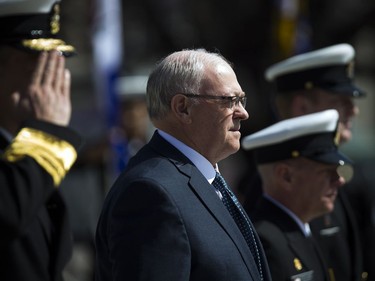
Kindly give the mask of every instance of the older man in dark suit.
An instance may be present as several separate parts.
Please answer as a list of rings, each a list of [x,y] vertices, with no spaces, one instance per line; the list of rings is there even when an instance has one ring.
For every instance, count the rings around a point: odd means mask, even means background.
[[[97,255],[96,270],[97,280],[174,280],[270,280],[268,268],[261,245],[249,219],[246,215],[233,194],[220,176],[217,163],[240,149],[240,122],[249,118],[245,106],[246,98],[229,63],[220,55],[202,50],[185,50],[171,54],[158,64],[149,77],[147,89],[147,98],[149,115],[157,130],[151,140],[130,162],[125,172],[118,178],[106,198],[98,226],[96,240]]]

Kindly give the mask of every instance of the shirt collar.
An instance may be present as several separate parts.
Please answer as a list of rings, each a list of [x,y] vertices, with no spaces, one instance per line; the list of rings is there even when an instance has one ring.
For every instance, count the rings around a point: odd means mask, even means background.
[[[213,181],[216,175],[217,166],[216,164],[214,168],[211,164],[206,158],[196,151],[179,140],[167,133],[159,129],[158,128],[158,132],[160,135],[162,137],[172,145],[175,147],[189,159],[197,168],[203,175],[207,180],[210,184]]]
[[[267,194],[264,194],[264,197],[280,208],[288,214],[297,224],[301,230],[305,237],[307,237],[311,236],[311,231],[308,223],[304,223],[290,210],[282,204]]]

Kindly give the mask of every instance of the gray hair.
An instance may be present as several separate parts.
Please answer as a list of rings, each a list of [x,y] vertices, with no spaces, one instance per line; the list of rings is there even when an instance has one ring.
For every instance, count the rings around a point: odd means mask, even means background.
[[[218,53],[213,53],[209,52],[204,49],[197,49],[195,50],[184,50],[172,53],[158,63],[150,75],[147,84],[147,92],[146,96],[148,112],[151,119],[159,120],[165,117],[171,109],[170,103],[174,95],[179,94],[188,93],[199,94],[202,79],[204,78],[206,66],[215,65],[223,62],[231,65],[228,61]]]

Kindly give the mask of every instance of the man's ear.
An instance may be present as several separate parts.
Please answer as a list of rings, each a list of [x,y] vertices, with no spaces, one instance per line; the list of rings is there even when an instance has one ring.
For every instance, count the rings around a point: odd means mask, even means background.
[[[292,167],[282,162],[275,165],[275,170],[274,172],[277,178],[277,181],[283,189],[284,188],[290,190],[293,178],[293,174]]]
[[[171,101],[171,109],[176,118],[181,122],[186,123],[191,123],[191,104],[189,100],[186,96],[179,94],[178,94],[174,96],[173,97]]]

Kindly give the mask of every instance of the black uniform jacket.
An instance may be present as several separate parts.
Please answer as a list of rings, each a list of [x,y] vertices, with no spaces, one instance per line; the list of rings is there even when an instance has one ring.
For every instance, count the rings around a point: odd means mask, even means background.
[[[250,251],[239,229],[213,188],[195,166],[181,153],[156,132],[151,140],[130,162],[126,170],[115,183],[106,198],[98,225],[96,237],[96,280],[104,281],[113,280],[151,280],[169,281],[198,280],[205,281],[210,280],[221,281],[260,280],[258,271]],[[270,280],[268,269],[263,272],[265,281]]]
[[[342,281],[352,281],[367,280],[362,278],[363,266],[362,251],[362,247],[359,236],[359,231],[355,215],[348,200],[345,188],[339,189],[339,191],[333,212],[313,220],[310,224],[313,234],[322,251],[328,266],[334,279]]]
[[[308,281],[320,281],[329,280],[327,274],[327,269],[321,254],[312,237],[306,237],[296,222],[282,209],[266,198],[262,197],[259,201],[250,217],[254,224],[256,230],[262,242],[264,249],[267,258],[273,281],[287,281],[291,280]]]
[[[52,177],[32,158],[26,156],[23,160],[11,163],[0,159],[0,281],[48,281],[62,280],[62,271],[71,255],[71,246],[72,239],[67,218],[67,211],[63,200],[59,193],[58,189],[54,187]],[[52,125],[47,123],[34,121],[27,125],[63,139],[79,147],[78,136],[67,128]],[[8,143],[2,135],[0,135],[1,152],[3,151]]]

